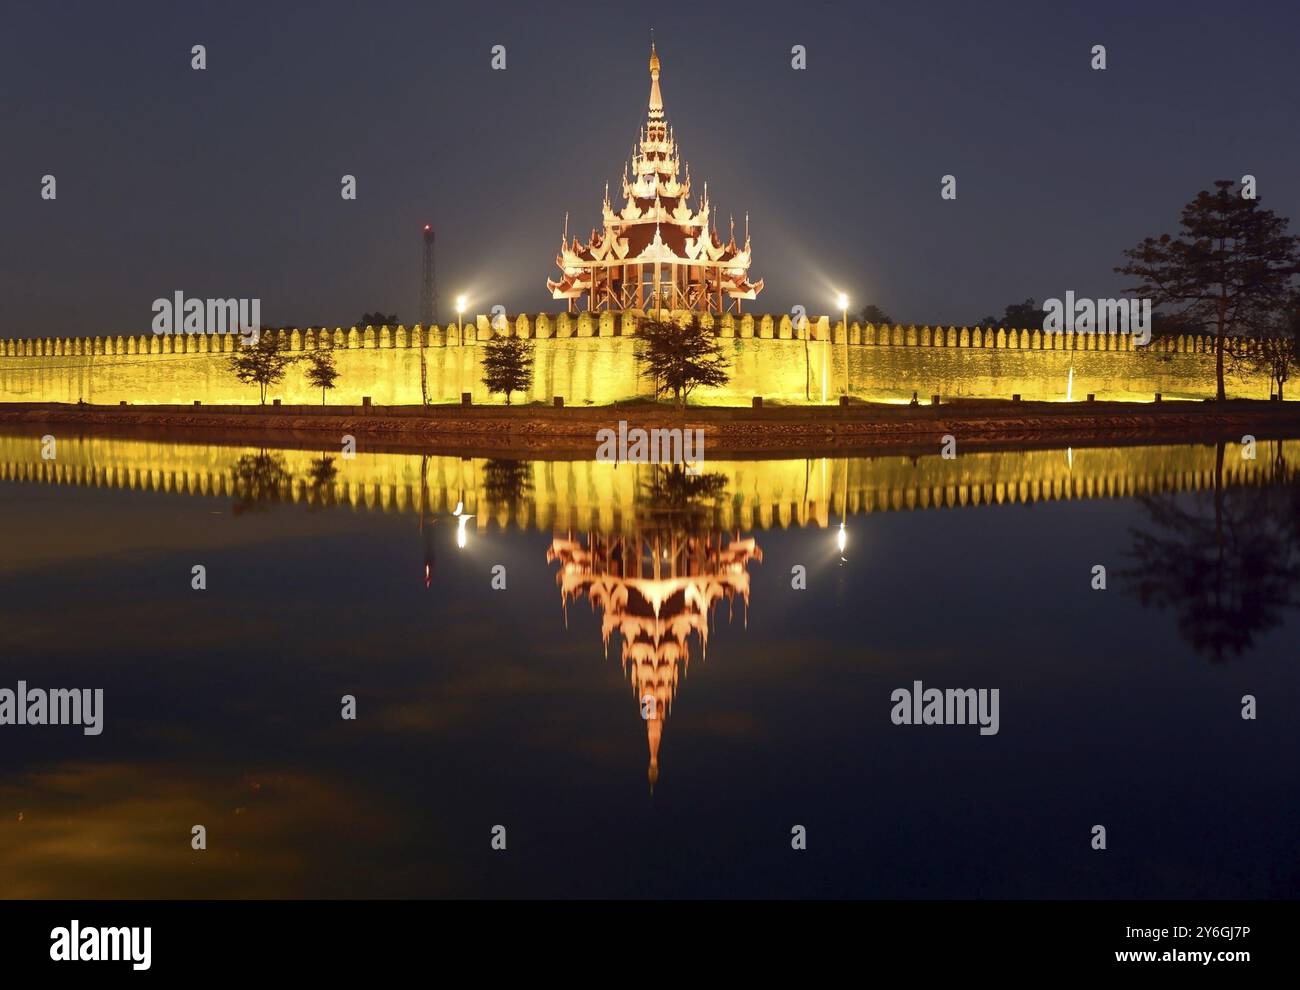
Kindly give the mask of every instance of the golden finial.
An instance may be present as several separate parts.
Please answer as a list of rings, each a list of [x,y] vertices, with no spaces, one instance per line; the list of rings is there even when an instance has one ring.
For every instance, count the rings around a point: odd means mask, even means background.
[[[652,77],[657,75],[660,70],[660,63],[656,53],[653,28],[651,30],[651,51],[649,63],[649,67]]]

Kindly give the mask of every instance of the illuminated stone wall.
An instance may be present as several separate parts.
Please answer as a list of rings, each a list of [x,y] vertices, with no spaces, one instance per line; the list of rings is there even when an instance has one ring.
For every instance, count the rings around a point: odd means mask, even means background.
[[[788,317],[726,315],[714,323],[731,360],[731,380],[727,387],[696,394],[701,403],[744,405],[755,395],[782,402],[821,401],[824,392],[833,401],[844,388],[846,355],[851,394],[871,400],[900,401],[912,397],[1007,397],[1018,392],[1027,400],[1065,400],[1072,369],[1074,398],[1150,400],[1157,391],[1170,398],[1202,398],[1214,395],[1213,339],[1206,336],[1179,337],[1136,350],[1127,336],[1051,334],[1025,330],[850,325],[846,339],[843,327],[822,316],[809,324],[807,342]],[[48,338],[0,341],[0,401],[191,404],[256,403],[257,388],[238,384],[226,366],[234,337],[145,335],[136,337]],[[378,404],[419,404],[421,352],[426,358],[431,401],[458,402],[462,392],[472,392],[475,403],[502,401],[487,394],[480,381],[481,343],[493,334],[485,316],[465,325],[463,344],[456,326],[431,328],[426,347],[422,328],[390,327],[280,332],[284,346],[296,354],[328,345],[335,349],[340,376],[328,402],[356,406],[365,395]],[[518,315],[502,331],[536,340],[534,382],[526,400],[547,402],[561,394],[569,404],[601,404],[649,393],[636,374],[636,314]],[[318,403],[321,394],[305,385],[305,364],[297,364],[270,394],[288,404]],[[1233,397],[1267,398],[1270,386],[1265,376],[1232,375],[1228,384]]]
[[[0,435],[0,481],[99,487],[233,499],[240,496],[237,467],[242,458],[269,453],[286,474],[286,483],[272,493],[272,500],[378,511],[417,512],[424,497],[427,512],[445,514],[462,501],[478,528],[493,525],[612,532],[632,530],[653,466],[589,461],[528,461],[517,499],[487,497],[493,462],[480,458],[366,452],[363,445],[354,458],[343,460],[337,448],[325,451],[274,449],[218,444],[180,444],[108,437],[72,436],[57,438],[57,458],[43,461],[39,436]],[[1213,488],[1216,452],[1212,445],[1155,445],[1134,447],[963,453],[960,458],[889,456],[864,458],[707,461],[704,470],[727,478],[726,492],[701,520],[714,528],[744,530],[837,523],[846,509],[851,514],[1127,496]],[[1274,477],[1279,456],[1292,472],[1300,461],[1300,440],[1260,441],[1255,461],[1233,454],[1224,460],[1224,485],[1247,485]],[[313,484],[313,464],[328,456],[337,472],[326,484]]]

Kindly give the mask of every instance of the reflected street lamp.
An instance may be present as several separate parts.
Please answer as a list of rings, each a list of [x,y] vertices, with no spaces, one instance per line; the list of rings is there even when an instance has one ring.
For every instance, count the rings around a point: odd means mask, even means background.
[[[458,501],[456,508],[452,514],[457,520],[457,527],[456,540],[458,549],[464,549],[467,544],[467,534],[466,525],[469,520],[475,517],[473,514],[463,514],[463,501]]]
[[[843,463],[843,484],[841,500],[841,521],[836,538],[837,548],[840,554],[841,564],[846,563],[847,559],[844,555],[847,544],[847,532],[846,527],[848,503],[847,493],[848,481],[849,462],[846,458]]]

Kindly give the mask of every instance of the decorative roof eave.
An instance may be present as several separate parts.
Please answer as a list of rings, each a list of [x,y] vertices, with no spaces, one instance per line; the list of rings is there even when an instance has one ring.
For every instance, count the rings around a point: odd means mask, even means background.
[[[660,232],[656,230],[655,238],[642,250],[635,260],[649,262],[661,261],[672,262],[682,260],[662,240]]]
[[[610,260],[611,256],[621,259],[625,259],[630,249],[629,243],[626,238],[613,236],[605,238],[599,243],[593,243],[590,248],[591,260],[598,261]]]
[[[584,294],[583,290],[568,285],[564,283],[548,279],[547,284],[548,289],[551,293],[553,300],[579,298]]]
[[[606,218],[606,225],[614,224],[630,225],[652,223],[681,228],[690,228],[696,231],[704,229],[707,225],[708,212],[707,208],[699,212],[694,212],[684,200],[677,203],[670,208],[662,197],[652,202],[647,202],[645,206],[638,206],[639,200],[629,200],[618,214],[609,213]]]
[[[729,297],[735,299],[752,300],[756,298],[757,294],[761,292],[764,286],[764,281],[761,279],[753,283],[743,282],[736,288],[728,291]]]
[[[679,181],[675,177],[663,182],[659,183],[658,189],[659,195],[670,198],[675,198],[684,199],[689,196],[690,190],[690,182],[689,178]]]
[[[695,214],[684,200],[680,200],[671,214],[673,221],[680,226],[688,224],[695,220]]]

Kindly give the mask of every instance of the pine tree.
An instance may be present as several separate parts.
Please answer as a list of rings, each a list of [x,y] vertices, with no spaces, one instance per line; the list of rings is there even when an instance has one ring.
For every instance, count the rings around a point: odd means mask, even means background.
[[[333,389],[339,373],[336,366],[333,352],[327,348],[311,352],[307,357],[308,367],[306,374],[308,386],[321,389],[323,406],[325,403],[325,394],[327,389]]]
[[[530,340],[515,336],[505,337],[492,337],[485,346],[482,361],[483,375],[481,380],[490,393],[504,392],[507,405],[511,405],[511,392],[518,390],[526,392],[532,384],[533,366],[533,346]]]
[[[1216,398],[1225,399],[1224,356],[1232,353],[1230,338],[1247,335],[1264,336],[1290,292],[1292,280],[1300,269],[1297,237],[1286,233],[1289,220],[1261,207],[1258,199],[1244,199],[1231,180],[1217,180],[1214,193],[1203,190],[1183,209],[1178,236],[1149,237],[1123,253],[1130,262],[1114,270],[1140,280],[1132,291],[1151,300],[1153,307],[1168,306],[1172,316],[1212,328],[1216,337]]]

